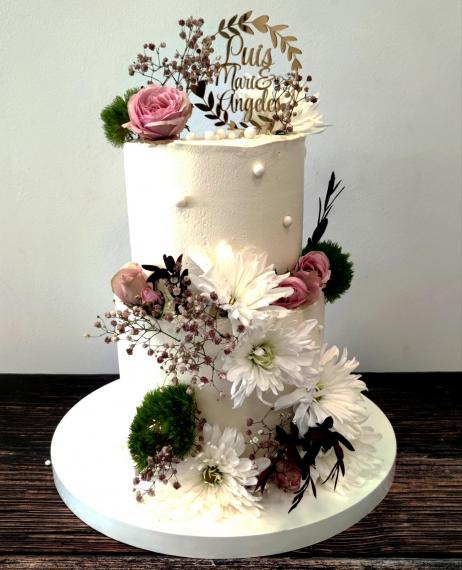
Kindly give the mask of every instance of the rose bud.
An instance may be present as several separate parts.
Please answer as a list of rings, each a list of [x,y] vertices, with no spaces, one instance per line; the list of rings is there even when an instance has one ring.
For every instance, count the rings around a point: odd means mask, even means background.
[[[301,471],[299,467],[286,460],[281,459],[276,462],[276,472],[274,476],[274,481],[279,488],[289,492],[295,492],[299,490],[301,483]]]
[[[164,301],[163,296],[160,292],[154,290],[151,283],[146,283],[146,284],[141,291],[140,295],[142,304],[146,304],[149,303],[163,305]]]
[[[281,287],[289,287],[293,289],[293,293],[288,297],[280,298],[272,304],[289,309],[295,309],[306,304],[309,298],[309,291],[307,286],[304,281],[294,276],[289,276],[278,285]]]
[[[130,305],[140,304],[141,300],[141,294],[146,285],[146,277],[140,265],[136,263],[130,262],[121,267],[117,273],[113,277],[111,281],[112,292],[125,304]]]
[[[294,276],[303,281],[303,282],[307,289],[306,304],[308,306],[315,303],[321,297],[322,291],[321,279],[317,272],[313,271],[309,272],[305,271],[300,271],[294,274]]]
[[[291,272],[300,277],[299,272],[308,272],[306,273],[316,272],[320,280],[321,287],[323,288],[331,276],[330,265],[328,257],[322,251],[312,251],[302,257],[301,256]]]

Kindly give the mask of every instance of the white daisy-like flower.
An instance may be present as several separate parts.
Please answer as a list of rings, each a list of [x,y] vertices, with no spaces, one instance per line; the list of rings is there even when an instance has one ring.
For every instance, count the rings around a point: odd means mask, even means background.
[[[350,489],[354,487],[360,487],[375,477],[382,466],[382,460],[378,457],[375,445],[383,437],[370,426],[363,426],[359,438],[351,441],[355,451],[351,451],[342,446],[344,453],[345,475],[338,478],[337,485],[335,489],[339,494],[343,494]],[[326,453],[320,453],[316,459],[316,470],[319,476],[319,481],[325,481],[323,486],[330,490],[334,491],[334,482],[332,479],[326,480],[330,473],[336,462],[336,457],[333,448]]]
[[[235,408],[240,407],[246,399],[255,391],[259,399],[267,405],[273,405],[264,399],[263,394],[269,391],[276,395],[283,390],[286,384],[299,384],[303,382],[306,376],[314,373],[311,367],[317,346],[309,335],[318,322],[314,319],[304,320],[291,313],[282,318],[272,317],[259,321],[254,321],[251,326],[240,339],[237,346],[229,356],[224,359],[223,368],[226,373],[228,381],[232,382],[231,393]]]
[[[194,458],[188,461],[190,465],[189,474],[185,473],[181,479],[184,492],[182,499],[183,503],[193,515],[211,517],[218,520],[238,512],[248,513],[253,516],[258,515],[262,507],[259,503],[261,497],[250,492],[247,487],[256,486],[258,474],[269,465],[269,460],[265,458],[253,460],[241,457],[245,449],[245,443],[244,436],[236,428],[226,427],[222,432],[219,426],[205,424],[203,431],[203,451]]]
[[[300,383],[296,389],[289,394],[281,396],[275,403],[276,410],[293,407],[295,411],[293,421],[297,426],[301,435],[305,434],[308,428],[324,421],[327,417],[332,416],[334,423],[334,429],[339,432],[348,439],[355,439],[361,434],[361,425],[367,417],[364,400],[361,392],[367,389],[365,383],[360,379],[360,375],[351,373],[358,367],[358,361],[354,358],[349,361],[346,349],[341,353],[335,345],[327,350],[327,345],[323,345],[316,362],[312,367],[317,371],[305,380],[305,384]]]
[[[202,291],[208,294],[215,293],[222,308],[227,311],[230,319],[248,326],[252,319],[264,316],[261,310],[270,310],[281,313],[280,307],[270,306],[273,302],[282,297],[289,297],[293,292],[291,287],[280,287],[279,284],[290,274],[277,275],[273,265],[267,265],[267,255],[248,248],[235,252],[230,245],[221,240],[211,256],[203,261],[192,258],[205,270],[204,274],[194,280],[196,286]]]

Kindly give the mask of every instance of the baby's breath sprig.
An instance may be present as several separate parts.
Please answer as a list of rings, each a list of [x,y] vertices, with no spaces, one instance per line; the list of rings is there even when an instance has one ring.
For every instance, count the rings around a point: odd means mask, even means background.
[[[271,407],[261,419],[248,418],[246,422],[247,429],[245,433],[247,439],[246,443],[252,451],[249,456],[252,460],[258,457],[266,457],[271,458],[279,446],[275,438],[276,436],[274,411]],[[294,415],[283,411],[278,414],[277,418],[279,426],[288,426],[293,416]],[[271,418],[271,423],[267,420]]]
[[[148,456],[147,461],[147,467],[142,472],[136,473],[133,479],[133,491],[138,502],[142,502],[145,495],[151,496],[155,496],[155,486],[159,483],[166,485],[170,482],[176,490],[181,488],[181,484],[177,477],[177,472],[176,465],[181,461],[174,457],[170,446],[165,446],[156,453],[155,457]]]
[[[138,54],[134,61],[128,67],[129,76],[138,74],[146,78],[148,84],[156,83],[162,86],[173,83],[179,89],[189,93],[192,87],[201,82],[212,83],[221,71],[220,55],[214,58],[213,37],[204,35],[202,28],[204,24],[204,19],[191,17],[186,19],[180,19],[178,23],[180,27],[179,38],[184,41],[184,49],[176,50],[173,58],[166,57],[164,50],[167,46],[166,42],[154,43],[144,43],[143,52]]]
[[[191,288],[191,281],[186,271],[181,268],[181,255],[175,262],[171,256],[165,256],[166,268],[160,268],[153,266],[143,266],[158,276],[155,280],[155,287],[163,289],[165,301],[163,306],[128,305],[121,309],[115,309],[97,317],[94,326],[100,332],[93,336],[102,337],[107,344],[123,341],[128,343],[126,351],[129,356],[134,354],[135,349],[144,349],[148,357],[155,358],[165,376],[165,383],[175,385],[187,382],[192,390],[194,386],[201,388],[209,385],[217,389],[218,397],[222,397],[222,393],[216,385],[216,381],[226,379],[226,375],[219,366],[219,358],[222,354],[229,355],[235,348],[238,337],[228,331],[223,324],[228,322],[218,301],[218,296],[213,291],[209,294],[195,292]],[[237,335],[242,334],[245,329],[239,326]]]
[[[285,75],[274,76],[273,81],[273,88],[276,112],[271,116],[259,115],[258,119],[266,124],[266,130],[275,134],[289,134],[293,132],[292,120],[297,116],[297,108],[301,102],[317,103],[317,97],[309,94],[309,83],[313,80],[310,75],[303,77],[298,73],[291,72]],[[273,130],[276,124],[278,129]]]

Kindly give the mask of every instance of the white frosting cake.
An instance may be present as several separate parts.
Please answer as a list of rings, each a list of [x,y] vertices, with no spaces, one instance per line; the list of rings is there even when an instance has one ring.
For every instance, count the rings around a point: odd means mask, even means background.
[[[247,11],[203,32],[204,18],[178,19],[183,47],[168,56],[165,42],[146,43],[128,68],[129,75],[141,75],[143,85],[118,96],[100,112],[106,137],[115,147],[124,147],[125,176],[131,253],[131,261],[119,268],[110,281],[116,305],[93,323],[105,344],[117,343],[121,381],[103,397],[120,430],[103,421],[104,445],[89,439],[95,452],[94,467],[101,465],[107,502],[118,504],[121,496],[105,471],[121,476],[114,449],[123,450],[132,476],[121,470],[133,494],[134,532],[123,516],[113,516],[103,528],[123,527],[123,540],[138,545],[138,534],[148,539],[149,548],[159,545],[146,530],[157,524],[162,545],[171,531],[176,545],[166,553],[190,554],[183,546],[191,527],[195,554],[196,539],[212,540],[207,554],[255,555],[261,550],[252,545],[263,537],[272,548],[262,547],[265,554],[307,544],[305,534],[316,542],[351,523],[351,504],[325,495],[330,491],[348,492],[376,479],[380,461],[375,446],[380,437],[367,422],[371,408],[362,393],[367,387],[356,372],[359,362],[344,349],[324,344],[324,301],[333,302],[349,289],[354,265],[339,244],[325,237],[331,209],[345,187],[332,171],[324,199],[319,198],[317,223],[303,243],[305,137],[327,128],[317,107],[320,95],[311,91],[312,76],[303,71],[295,36],[285,34],[286,25],[270,24],[270,17]],[[199,140],[188,123],[193,112],[202,111],[217,130],[207,130]],[[377,503],[375,486],[355,500],[362,515]],[[315,513],[319,526],[296,523]],[[280,76],[276,57],[281,55],[289,69]],[[229,535],[236,550],[223,550],[222,541]],[[302,542],[288,542],[289,534],[303,531]],[[84,506],[98,513],[96,498]],[[306,495],[305,506],[286,520]],[[257,49],[246,44],[246,38],[253,42],[262,37]],[[80,462],[70,470],[82,477]]]
[[[303,223],[305,137],[301,135],[286,136],[262,136],[252,139],[177,141],[166,144],[128,143],[124,148],[126,188],[132,260],[142,264],[163,264],[162,258],[164,254],[176,256],[207,249],[224,240],[235,248],[254,247],[265,254],[279,272],[284,272],[298,260],[302,246]],[[230,383],[225,380],[217,380],[214,387],[206,387],[196,391],[198,405],[208,422],[244,429],[247,417],[262,417],[268,408],[261,403],[255,394],[246,399],[243,406],[234,410],[229,397]],[[137,347],[131,356],[127,354],[125,341],[118,344],[120,377],[131,382],[144,382],[151,388],[163,384],[165,376],[155,358],[149,357],[141,347]],[[322,343],[324,320],[324,303],[323,298],[307,308],[295,310],[301,320],[316,319],[319,325],[310,334],[318,346]]]
[[[297,261],[302,247],[305,139],[302,134],[290,136],[262,136],[252,139],[178,141],[167,144],[129,143],[124,146],[125,175],[132,259],[144,263],[161,263],[163,254],[179,254],[213,245],[224,239],[234,247],[252,246],[267,253],[269,262],[274,264],[277,270],[284,272]]]

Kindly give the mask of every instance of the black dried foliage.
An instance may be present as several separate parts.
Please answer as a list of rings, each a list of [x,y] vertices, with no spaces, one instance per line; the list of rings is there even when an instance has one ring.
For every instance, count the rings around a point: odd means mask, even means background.
[[[323,201],[319,198],[317,225],[302,252],[302,256],[312,251],[323,251],[329,259],[331,272],[331,276],[323,291],[326,301],[333,302],[339,298],[350,288],[354,272],[353,264],[348,253],[342,251],[342,248],[336,243],[329,240],[321,241],[328,225],[328,217],[331,212],[335,202],[345,188],[342,184],[342,180],[336,180],[335,172],[332,172],[325,197]]]
[[[181,255],[175,260],[171,255],[164,255],[163,258],[165,267],[159,267],[155,265],[142,265],[143,268],[153,273],[148,277],[147,282],[152,283],[155,289],[158,281],[161,280],[165,280],[171,287],[171,288],[175,309],[178,310],[178,304],[185,290],[186,290],[189,284],[188,269],[183,269],[182,264],[183,256]],[[174,299],[178,297],[178,303]]]
[[[318,243],[324,234],[328,224],[328,216],[337,198],[338,198],[345,188],[343,185],[340,189],[341,180],[336,181],[335,173],[332,172],[329,182],[328,187],[323,205],[320,197],[319,200],[317,225],[311,237],[308,241],[308,245]]]
[[[336,489],[340,473],[345,476],[344,452],[342,446],[353,452],[353,446],[343,435],[333,430],[333,417],[327,417],[322,423],[318,423],[316,427],[310,427],[304,436],[300,437],[297,426],[291,422],[289,434],[280,426],[276,426],[276,440],[278,444],[278,448],[271,459],[271,465],[259,475],[256,488],[263,491],[268,482],[276,472],[276,465],[279,460],[284,459],[300,469],[303,483],[299,490],[295,493],[289,513],[296,508],[303,498],[305,493],[310,487],[316,497],[316,487],[311,475],[311,468],[315,467],[318,454],[333,449],[336,458],[336,462],[328,476],[322,483],[332,480]]]

